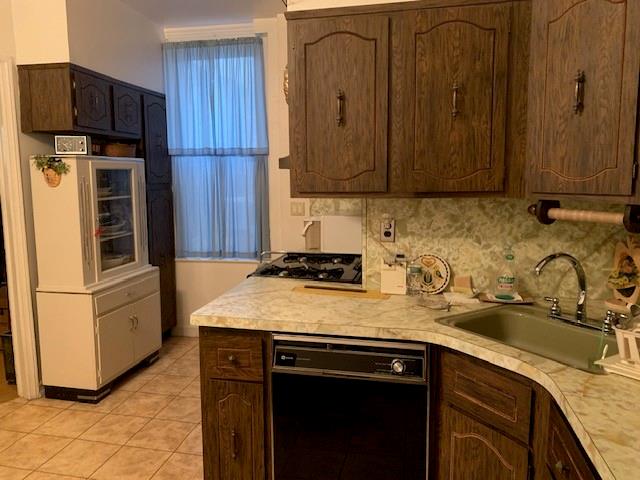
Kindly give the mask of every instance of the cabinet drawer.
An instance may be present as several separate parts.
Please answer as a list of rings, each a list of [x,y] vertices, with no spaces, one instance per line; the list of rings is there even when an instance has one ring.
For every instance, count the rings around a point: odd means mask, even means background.
[[[549,423],[548,442],[546,454],[546,461],[549,468],[556,480],[594,480],[598,478],[593,472],[585,455],[574,438],[572,433],[562,416],[557,407],[554,404],[551,408]]]
[[[151,294],[159,290],[159,281],[157,275],[141,280],[96,296],[94,302],[96,315],[100,316],[104,313],[141,298]]]
[[[210,331],[205,329],[201,329],[200,337],[201,367],[206,378],[230,379],[254,381],[263,381],[263,375],[262,338],[258,335],[244,334],[229,332]]]
[[[532,393],[529,386],[520,382],[515,378],[479,360],[471,360],[459,355],[448,352],[442,352],[442,386],[444,397],[452,403],[510,435],[528,444],[530,422]]]

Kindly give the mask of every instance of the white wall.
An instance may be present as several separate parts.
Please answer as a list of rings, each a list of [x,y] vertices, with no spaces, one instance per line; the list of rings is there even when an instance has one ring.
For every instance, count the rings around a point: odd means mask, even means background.
[[[177,260],[176,266],[178,326],[172,331],[175,335],[198,336],[197,327],[189,325],[189,317],[191,313],[240,283],[250,273],[256,269],[257,262],[229,261]]]
[[[365,5],[388,3],[397,3],[409,1],[414,1],[412,0],[288,0],[287,5],[287,11],[294,11],[312,9],[316,9],[340,7],[350,6]]]
[[[0,0],[0,56],[5,57],[15,57],[15,47],[11,0]]]
[[[67,29],[66,6],[65,0],[12,0],[12,14],[14,29],[16,53],[16,64],[46,63],[53,62],[69,62],[69,45]]]
[[[161,28],[119,0],[102,0],[98,1],[76,0],[66,0],[66,5],[69,41],[69,57],[71,62],[130,83],[148,88],[152,90],[163,92],[164,88],[162,65],[162,33]]]

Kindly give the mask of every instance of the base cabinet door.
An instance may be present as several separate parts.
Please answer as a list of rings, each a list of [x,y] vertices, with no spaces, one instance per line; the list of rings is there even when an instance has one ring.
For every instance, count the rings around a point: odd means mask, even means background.
[[[632,0],[541,0],[534,3],[531,42],[532,46],[529,87],[529,148],[532,171],[529,190],[534,193],[560,193],[618,195],[626,196],[633,193],[634,159],[640,57],[637,53],[640,48],[640,3]]]
[[[441,421],[439,449],[439,472],[437,478],[451,480],[526,480],[528,476],[528,448],[462,413],[445,403],[441,408]]]
[[[216,380],[209,379],[202,400],[206,408],[203,408],[203,432],[205,480],[265,480],[265,472],[263,384]]]
[[[160,294],[156,293],[137,302],[133,306],[133,314],[135,323],[135,327],[133,331],[133,348],[135,361],[139,361],[161,348],[160,298]]]
[[[100,385],[112,379],[132,366],[134,359],[132,334],[135,324],[131,305],[127,305],[97,319],[97,339],[99,363],[98,368],[98,384]]]

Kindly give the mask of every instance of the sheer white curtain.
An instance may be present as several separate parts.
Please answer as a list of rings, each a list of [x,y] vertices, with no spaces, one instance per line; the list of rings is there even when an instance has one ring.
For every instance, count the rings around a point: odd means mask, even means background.
[[[269,246],[267,157],[268,148],[262,41],[259,37],[217,41],[169,43],[164,45],[164,62],[169,142],[169,152],[172,156],[174,185],[176,228],[176,253],[178,257],[221,257],[254,258]]]

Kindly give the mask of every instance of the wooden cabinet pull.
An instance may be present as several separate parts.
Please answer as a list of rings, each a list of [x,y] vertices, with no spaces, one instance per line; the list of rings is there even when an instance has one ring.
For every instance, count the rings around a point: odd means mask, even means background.
[[[338,111],[336,118],[337,126],[339,127],[344,125],[344,108],[345,92],[341,89],[339,89],[336,95]]]
[[[458,108],[458,94],[460,87],[458,83],[454,82],[451,89],[452,91],[452,107],[451,114],[455,119],[460,112]]]
[[[232,447],[232,451],[231,453],[232,459],[236,459],[238,455],[237,448],[237,435],[234,428],[233,430],[232,428],[231,433]]]
[[[574,79],[575,83],[574,100],[575,100],[573,109],[575,114],[580,114],[584,109],[584,88],[586,79],[584,71],[580,70],[579,69]]]
[[[569,468],[563,464],[563,462],[559,460],[555,465],[555,469],[558,473],[562,474],[567,473],[569,472]]]

